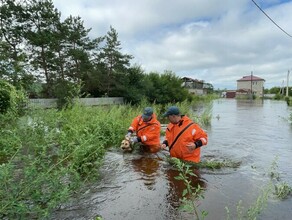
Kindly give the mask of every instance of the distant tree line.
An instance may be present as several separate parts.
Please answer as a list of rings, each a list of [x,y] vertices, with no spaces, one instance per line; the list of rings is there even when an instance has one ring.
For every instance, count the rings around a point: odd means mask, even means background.
[[[93,97],[110,96],[123,96],[126,101],[135,104],[145,97],[149,102],[164,103],[186,100],[192,97],[186,90],[181,88],[181,80],[171,70],[160,73],[155,72],[145,73],[139,65],[130,65],[132,55],[122,53],[121,43],[118,39],[118,32],[111,26],[105,36],[100,36],[93,39],[89,37],[90,29],[85,29],[83,20],[79,17],[70,16],[61,22],[61,14],[54,6],[52,0],[1,0],[0,26],[0,79],[5,80],[18,88],[24,88],[31,98],[43,97],[48,98],[52,97],[61,99],[78,95]]]
[[[285,96],[286,95],[286,91],[287,87],[273,87],[269,89],[265,89],[264,92],[266,94],[272,94],[281,95]],[[292,96],[292,87],[288,87],[288,95],[291,96]]]

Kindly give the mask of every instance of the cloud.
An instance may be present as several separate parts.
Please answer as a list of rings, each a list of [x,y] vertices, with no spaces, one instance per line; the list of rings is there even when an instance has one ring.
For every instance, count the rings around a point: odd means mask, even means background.
[[[73,15],[79,15],[84,21],[86,28],[92,28],[91,37],[104,36],[111,26],[117,30],[123,51],[134,56],[132,63],[140,65],[147,72],[162,72],[169,69],[180,76],[186,76],[212,82],[215,88],[223,88],[236,89],[236,80],[251,73],[266,80],[266,87],[280,86],[286,78],[288,68],[292,71],[292,53],[290,49],[292,45],[292,38],[288,36],[274,24],[249,0],[228,0],[224,1],[212,0],[208,1],[202,0],[173,0],[165,1],[127,0],[123,1],[113,0],[102,1],[98,0],[53,0],[55,7],[62,12],[63,18]],[[292,18],[292,2],[275,0],[256,1],[275,22],[288,33],[292,34],[292,28],[291,24]]]

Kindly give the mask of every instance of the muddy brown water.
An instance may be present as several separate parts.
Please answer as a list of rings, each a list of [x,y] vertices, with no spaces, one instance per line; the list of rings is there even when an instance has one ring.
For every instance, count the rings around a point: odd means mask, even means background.
[[[221,99],[213,101],[211,126],[204,128],[209,134],[209,144],[202,149],[202,160],[229,160],[240,162],[240,166],[236,168],[224,168],[217,170],[210,170],[201,168],[195,171],[198,177],[192,180],[194,185],[199,184],[206,189],[201,193],[204,198],[195,201],[200,211],[204,210],[208,212],[206,219],[214,220],[227,219],[226,206],[230,212],[230,219],[237,219],[237,213],[236,209],[239,201],[242,201],[242,209],[247,210],[256,200],[270,180],[269,175],[273,161],[277,161],[277,171],[280,176],[280,181],[285,182],[292,186],[292,127],[288,120],[292,110],[285,102],[269,100],[251,101],[247,100],[243,101],[231,99]],[[195,215],[179,211],[179,200],[185,185],[173,178],[179,174],[165,159],[167,152],[160,152],[156,154],[150,154],[138,152],[124,154],[118,150],[112,150],[107,153],[104,164],[101,169],[101,180],[84,189],[83,193],[77,196],[53,212],[52,219],[73,219],[80,220],[95,219],[100,216],[105,220],[116,220],[183,219],[195,219]],[[257,218],[262,220],[269,219],[292,219],[292,200],[291,196],[284,200],[280,200],[270,195],[266,206]]]

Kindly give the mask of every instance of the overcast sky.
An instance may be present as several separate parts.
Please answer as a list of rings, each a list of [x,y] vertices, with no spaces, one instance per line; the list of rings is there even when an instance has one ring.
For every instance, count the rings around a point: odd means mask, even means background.
[[[153,72],[162,73],[166,70],[171,70],[181,77],[190,77],[212,83],[215,89],[236,89],[236,80],[251,74],[265,79],[265,87],[270,88],[274,86],[286,86],[288,70],[292,71],[292,1],[276,0],[254,0],[275,23],[282,28],[285,32],[278,27],[250,0],[122,0],[53,0],[54,5],[62,13],[62,20],[70,15],[81,17],[86,28],[91,28],[90,37],[98,37],[106,35],[111,25],[117,32],[122,48],[122,52],[135,56],[131,63],[140,65],[146,73]],[[288,85],[292,86],[291,78]]]

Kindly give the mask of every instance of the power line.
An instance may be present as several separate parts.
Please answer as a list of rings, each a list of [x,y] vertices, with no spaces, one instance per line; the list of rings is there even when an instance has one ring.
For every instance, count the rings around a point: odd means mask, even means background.
[[[252,0],[253,3],[267,16],[277,27],[290,37],[292,38],[292,36],[284,30],[274,21],[273,20],[273,19],[269,17],[270,16],[266,14],[254,0]]]

